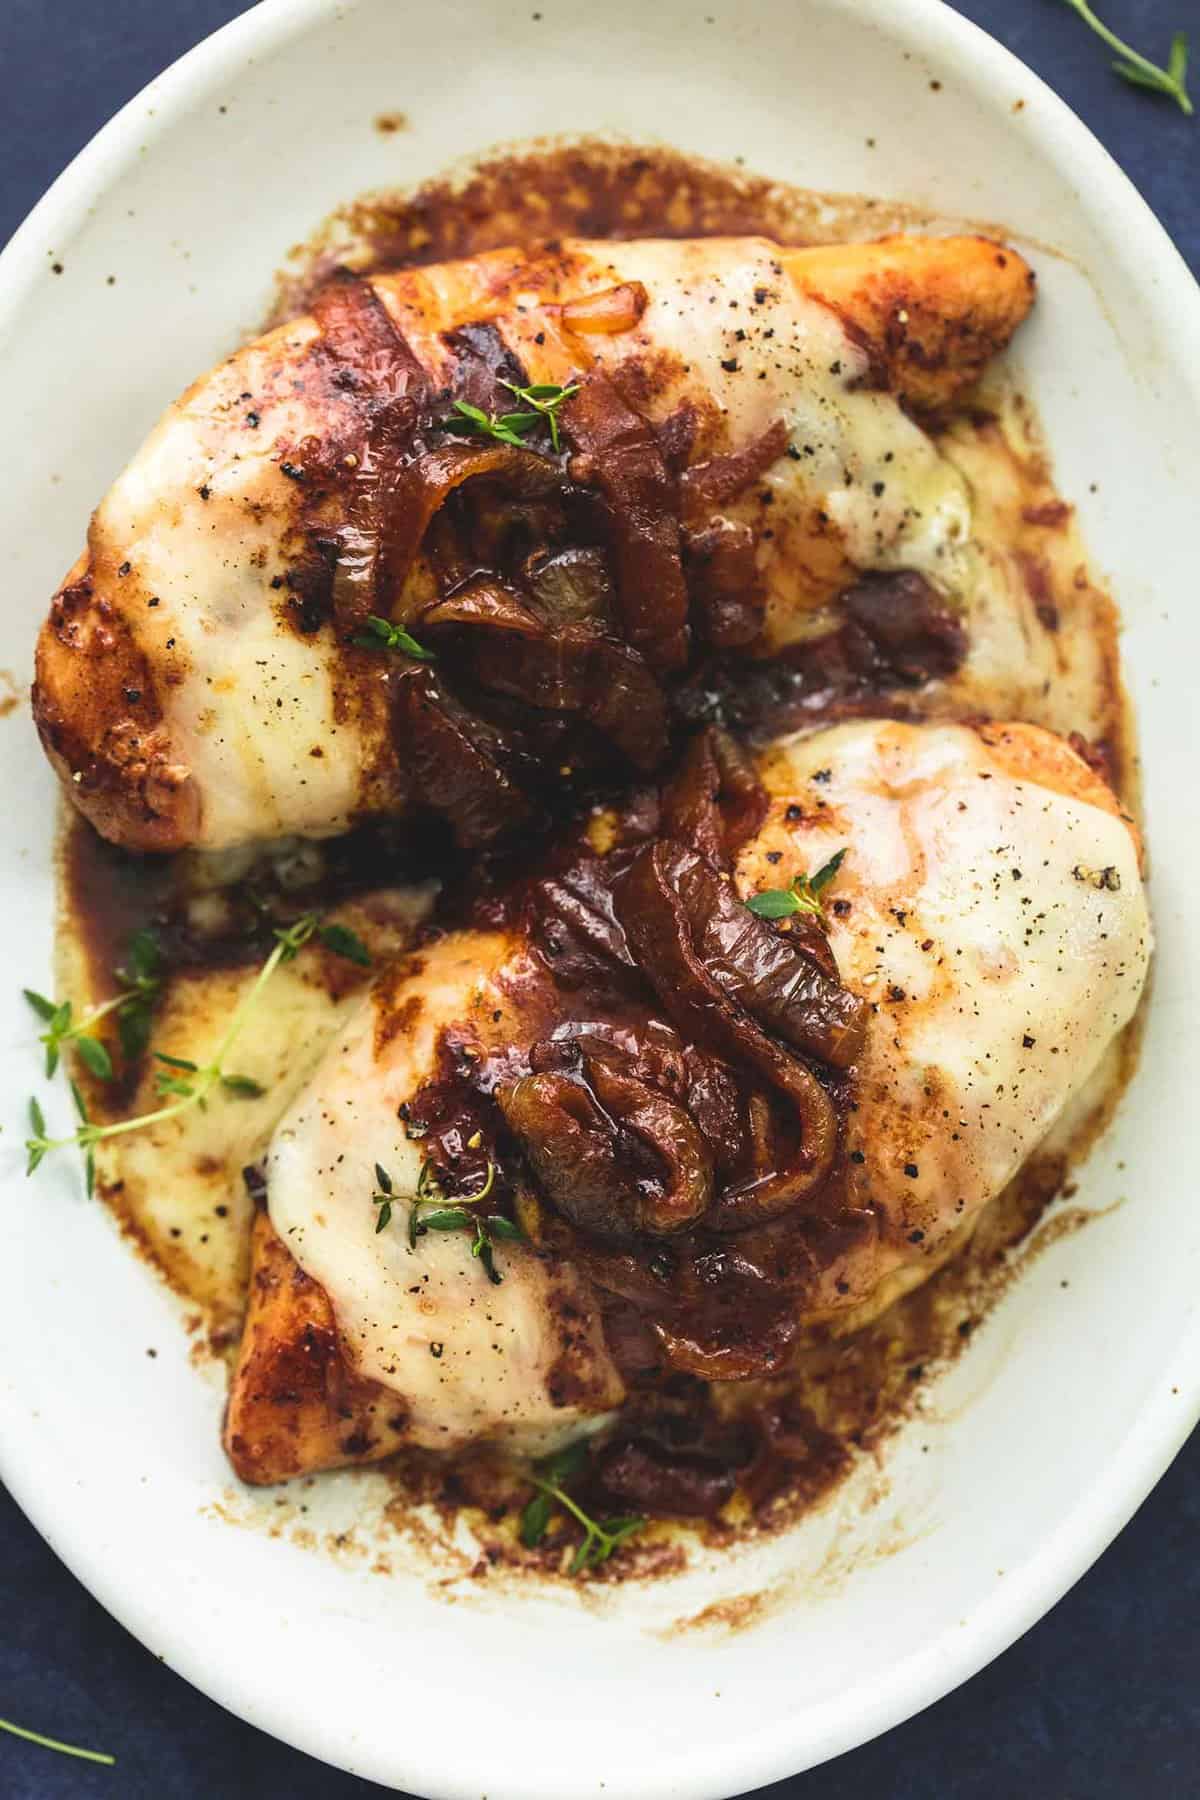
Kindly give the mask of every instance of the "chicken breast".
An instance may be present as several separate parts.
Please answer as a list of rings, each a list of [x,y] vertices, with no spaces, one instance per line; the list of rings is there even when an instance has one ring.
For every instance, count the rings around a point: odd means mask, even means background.
[[[450,1448],[480,1438],[522,1454],[554,1444],[620,1405],[635,1316],[668,1366],[721,1380],[780,1370],[806,1330],[834,1319],[858,1323],[937,1268],[1041,1141],[1136,1009],[1152,945],[1134,829],[1105,785],[1067,744],[1035,726],[928,726],[866,720],[796,739],[759,759],[757,800],[741,785],[731,874],[720,874],[713,812],[665,795],[658,837],[550,876],[501,928],[451,933],[391,969],[275,1134],[266,1166],[270,1221],[260,1220],[246,1336],[231,1394],[226,1441],[239,1473],[263,1481],[416,1443]],[[515,1200],[524,1238],[497,1238],[493,1286],[469,1225],[410,1236],[406,1212],[435,1156],[469,1219]],[[805,910],[769,923],[738,903],[825,867],[845,852],[823,895],[828,938]],[[375,1230],[388,1191],[400,1217]]]
[[[332,835],[363,815],[427,804],[447,813],[466,844],[524,822],[523,765],[570,765],[598,739],[627,767],[654,768],[665,744],[662,691],[686,669],[693,644],[770,651],[860,571],[906,569],[953,603],[971,522],[967,486],[910,415],[950,400],[1008,339],[1032,302],[1032,272],[1015,252],[978,238],[901,239],[791,251],[758,239],[562,244],[552,254],[509,251],[332,287],[316,310],[234,354],[175,402],[95,512],[83,552],[56,596],[39,642],[34,704],[42,740],[72,799],[105,836],[136,849],[222,848],[287,834]],[[438,648],[436,671],[360,643],[369,614],[402,619]],[[516,410],[523,421],[505,444],[474,436],[459,402],[483,415]],[[504,384],[579,386],[541,419]],[[587,578],[560,559],[585,553]]]
[[[1131,1019],[1145,982],[1152,942],[1135,827],[1100,777],[1066,744],[1049,732],[1024,724],[967,727],[853,724],[798,740],[765,757],[759,769],[772,795],[770,814],[736,866],[742,892],[778,885],[780,869],[820,867],[838,848],[849,846],[829,913],[831,946],[845,983],[871,1000],[872,1018],[845,1133],[851,1203],[872,1225],[848,1255],[831,1259],[808,1298],[809,1317],[865,1318],[926,1277],[965,1239],[983,1207],[1008,1183],[1074,1096],[1085,1087],[1113,1038]]]
[[[429,1231],[413,1245],[405,1221],[423,1164],[420,1144],[406,1132],[399,1110],[434,1072],[444,1031],[477,1028],[501,1045],[504,1022],[527,1042],[510,1001],[535,975],[519,936],[476,933],[449,936],[390,970],[275,1133],[265,1164],[273,1234],[263,1226],[259,1242],[263,1256],[278,1261],[272,1234],[321,1288],[337,1319],[341,1353],[353,1375],[389,1391],[388,1433],[370,1432],[380,1454],[397,1441],[450,1451],[478,1437],[499,1437],[517,1450],[542,1455],[577,1429],[582,1418],[617,1404],[624,1391],[604,1345],[597,1302],[571,1268],[543,1259],[524,1243],[504,1242],[501,1281],[491,1281],[467,1231]],[[282,1302],[272,1281],[271,1303],[292,1332],[315,1304],[311,1282]],[[377,1165],[386,1171],[397,1195],[396,1221],[377,1232]],[[252,1286],[251,1357],[276,1335],[263,1323],[257,1271]],[[239,1382],[230,1411],[229,1437],[255,1442],[244,1421]],[[255,1448],[235,1459],[244,1474]]]

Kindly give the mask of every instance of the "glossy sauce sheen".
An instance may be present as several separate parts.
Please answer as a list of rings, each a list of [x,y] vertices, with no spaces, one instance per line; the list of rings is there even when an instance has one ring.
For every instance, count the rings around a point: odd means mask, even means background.
[[[1089,581],[1069,509],[1056,497],[1026,409],[1000,386],[961,413],[921,430],[893,410],[881,425],[881,398],[859,385],[861,354],[829,316],[805,317],[805,413],[789,417],[789,430],[813,446],[813,464],[829,463],[827,486],[851,443],[855,480],[842,484],[838,522],[852,560],[920,570],[958,596],[957,624],[916,622],[906,644],[886,646],[849,612],[813,612],[777,675],[733,657],[693,682],[683,704],[693,722],[727,721],[751,735],[879,712],[944,719],[1005,715],[1084,734],[1121,790],[1130,796],[1134,777],[1124,720],[1112,605]],[[570,231],[588,236],[760,231],[782,242],[837,236],[818,200],[671,158],[598,149],[542,153],[485,167],[464,192],[434,186],[413,200],[348,214],[331,234],[359,267],[384,268]],[[578,1418],[603,1415],[629,1390],[605,1345],[602,1321],[584,1305],[584,1343],[568,1382],[535,1328],[542,1304],[522,1282],[522,1257],[534,1283],[548,1279],[540,1264],[518,1245],[503,1247],[513,1271],[501,1289],[477,1288],[474,1312],[443,1327],[437,1297],[476,1275],[465,1236],[446,1232],[421,1241],[419,1345],[429,1379],[426,1398],[409,1373],[395,1384],[413,1410],[407,1442],[430,1447],[467,1440],[476,1426],[479,1398],[471,1383],[471,1355],[511,1338],[512,1398],[505,1417],[517,1449],[542,1450]],[[253,1121],[230,1112],[208,1114],[201,1143],[167,1135],[112,1171],[111,1196],[183,1290],[203,1301],[226,1327],[236,1317],[250,1211],[241,1188],[232,1206],[215,1195],[262,1152],[276,1120],[346,1016],[338,975],[298,976],[289,1027],[279,1034],[277,1076]],[[302,1184],[272,1182],[272,1214],[290,1249],[331,1294],[353,1365],[385,1386],[397,1366],[393,1347],[372,1325],[395,1317],[394,1293],[413,1271],[400,1231],[360,1245],[361,1185],[346,1197],[346,1222],[334,1206],[305,1212]],[[828,1258],[810,1299],[815,1331],[823,1312],[862,1323],[964,1241],[956,1220],[938,1220],[939,1170],[929,1162],[917,1177],[902,1176],[904,1231],[853,1269]],[[77,849],[67,866],[68,965],[77,991],[104,992],[113,936],[101,924],[114,896],[138,892],[137,863],[115,852],[96,859]],[[840,927],[835,913],[831,940],[843,973],[868,974],[904,995],[906,1046],[901,1062],[920,1052],[920,1001],[937,995],[927,953],[917,948],[931,931],[883,920],[877,941],[887,949],[871,969],[856,967],[864,934]],[[181,1006],[171,1047],[192,1056],[230,1006],[233,963],[245,961],[218,932],[209,971],[204,957],[170,986],[166,1006]],[[780,1494],[818,1489],[813,1470],[837,1471],[845,1458],[834,1408],[825,1427],[811,1426],[807,1463],[794,1432],[775,1458],[758,1454],[751,1489],[780,1508]],[[1042,1098],[1042,1064],[1027,1051],[1007,1079],[1022,1084],[1021,1122],[1008,1141],[987,1148],[980,1189],[994,1190],[1038,1140],[1057,1107]],[[779,537],[767,540],[768,634],[777,649],[791,634],[796,611],[785,604],[789,571],[787,499],[772,476],[732,506],[733,516],[760,517],[763,507],[779,507]],[[379,951],[402,944],[421,905],[385,895],[403,861],[386,860],[339,892],[366,935],[380,928]],[[418,1148],[395,1129],[395,1105],[404,1093],[372,1089],[354,1077],[355,1058],[371,1056],[360,1023],[344,1038],[347,1082],[343,1104],[388,1112],[388,1151],[399,1188],[418,1172]],[[769,330],[778,271],[747,266],[743,291],[720,291],[720,305],[743,322],[722,324],[719,362],[736,361],[747,330]],[[699,1436],[713,1438],[699,1462],[710,1470],[747,1467],[744,1431],[722,1446],[713,1408],[737,1411],[696,1384],[683,1408]],[[752,432],[770,425],[774,413],[733,368],[717,376],[720,404]],[[776,883],[775,865],[760,860],[794,839],[772,816],[737,866],[744,891]],[[654,322],[660,342],[678,327],[681,359],[693,344],[699,308],[713,310],[702,272],[684,277],[689,300],[674,319]],[[780,1389],[764,1394],[750,1383],[741,1400],[759,1442],[788,1438],[778,1421]],[[626,250],[613,277],[643,281],[652,296],[668,248]],[[628,1415],[655,1438],[643,1415],[679,1414],[680,1402],[651,1383],[632,1392]],[[858,826],[855,840],[874,846],[856,880],[887,886],[888,837]],[[290,1151],[306,1132],[333,1129],[333,1120],[308,1121],[301,1111],[276,1138],[272,1155],[282,1176]],[[412,1057],[433,1058],[437,1008],[432,988]],[[912,1384],[897,1393],[863,1354],[863,1405],[869,1407],[870,1382],[899,1407]],[[794,764],[784,777],[766,761],[767,789],[802,787],[814,774]],[[881,1136],[900,1142],[893,1121],[861,1139],[869,1158]],[[297,310],[312,285],[300,276],[287,289],[289,309]],[[864,202],[847,235],[880,229]],[[803,1378],[788,1389],[787,1406],[805,1413]],[[145,889],[147,913],[172,911],[150,884]],[[222,1254],[209,1254],[215,1211],[221,1207]],[[805,841],[804,866],[819,862],[819,836]],[[500,933],[493,945],[497,969],[513,947]],[[431,975],[443,953],[435,946],[422,954]],[[861,1436],[863,1409],[846,1404],[842,1424],[853,1415]],[[197,871],[189,865],[182,888],[194,892]],[[969,1210],[970,1172],[957,1195]],[[1136,860],[1128,867],[1127,895],[1136,886]],[[670,387],[659,391],[664,415],[670,411]],[[303,897],[320,894],[323,869]],[[319,268],[326,253],[319,245],[308,262]],[[486,986],[488,955],[474,965]],[[909,1242],[911,1232],[929,1235],[921,1248]],[[431,1342],[455,1347],[431,1358]],[[900,1337],[907,1328],[902,1308],[895,1313]],[[551,1280],[571,1281],[562,1264]],[[443,862],[453,886],[457,864]],[[959,1072],[970,1087],[969,1059]],[[908,1164],[922,1169],[915,1148]]]

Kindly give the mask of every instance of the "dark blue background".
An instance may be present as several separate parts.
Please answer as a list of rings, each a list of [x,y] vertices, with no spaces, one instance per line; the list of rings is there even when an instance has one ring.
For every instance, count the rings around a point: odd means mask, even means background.
[[[1114,1546],[1055,1611],[986,1671],[922,1716],[818,1771],[766,1790],[775,1800],[942,1800],[1011,1800],[1020,1793],[1055,1800],[1164,1800],[1200,1794],[1200,1440],[1198,1435]],[[0,1795],[10,1800],[87,1800],[92,1795],[134,1800],[228,1800],[250,1793],[264,1800],[343,1800],[385,1792],[374,1784],[336,1773],[228,1716],[181,1681],[112,1621],[71,1577],[0,1488],[0,1566],[4,1571],[0,1636],[0,1715],[51,1735],[109,1750],[120,1758],[116,1771],[75,1763],[0,1734]],[[0,0],[0,241],[6,238],[61,168],[122,103],[175,57],[244,8],[234,0]],[[958,9],[991,31],[1051,82],[1108,146],[1162,217],[1194,269],[1200,266],[1200,118],[1188,121],[1168,102],[1131,90],[1109,73],[1106,50],[1060,0],[962,0]],[[1193,0],[1096,0],[1105,19],[1153,60],[1163,60],[1172,30],[1191,22],[1200,60],[1200,14]]]

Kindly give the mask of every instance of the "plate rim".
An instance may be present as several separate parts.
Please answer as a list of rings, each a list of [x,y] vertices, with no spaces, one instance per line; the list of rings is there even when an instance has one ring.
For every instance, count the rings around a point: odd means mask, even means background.
[[[875,1738],[935,1702],[984,1668],[1044,1616],[1105,1550],[1152,1490],[1200,1419],[1200,1310],[1184,1320],[1163,1378],[1103,1471],[1029,1559],[962,1624],[916,1649],[866,1693],[849,1690],[806,1715],[802,1735],[789,1715],[743,1736],[731,1733],[718,1767],[709,1748],[639,1778],[639,1800],[719,1800],[799,1772]],[[973,60],[975,77],[991,90],[1015,80],[1039,103],[1028,110],[1026,128],[1038,153],[1058,165],[1071,156],[1104,176],[1078,199],[1084,212],[1098,207],[1137,244],[1147,278],[1145,304],[1171,325],[1179,361],[1200,368],[1200,288],[1166,230],[1120,165],[1054,89],[984,29],[939,0],[822,0],[824,4],[949,61]],[[362,0],[261,0],[179,57],[131,98],[69,162],[0,252],[0,332],[27,301],[30,287],[42,276],[47,248],[74,233],[96,191],[104,188],[196,98],[210,90],[232,62],[269,57],[278,47],[326,21],[358,10]],[[90,1550],[86,1531],[69,1540],[39,1478],[50,1462],[38,1434],[12,1414],[0,1417],[0,1475],[21,1510],[73,1574],[113,1617],[192,1685],[239,1718],[331,1765],[392,1786],[397,1775],[371,1755],[350,1758],[335,1724],[297,1714],[277,1692],[246,1693],[245,1683],[191,1648],[185,1629],[169,1644],[150,1600]],[[405,1783],[446,1800],[470,1800],[478,1788],[425,1753],[403,1772]],[[524,1770],[520,1800],[562,1800],[561,1783]]]

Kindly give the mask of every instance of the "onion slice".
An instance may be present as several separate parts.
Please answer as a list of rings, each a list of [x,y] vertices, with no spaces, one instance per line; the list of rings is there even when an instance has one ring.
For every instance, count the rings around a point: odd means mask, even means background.
[[[648,292],[641,281],[630,281],[565,303],[562,309],[562,323],[567,330],[580,335],[616,335],[632,329],[640,320],[648,303]]]
[[[656,673],[681,668],[686,661],[688,649],[688,597],[682,569],[676,487],[650,425],[628,405],[612,382],[598,370],[590,371],[560,409],[560,426],[580,458],[585,473],[600,488],[609,509],[618,600],[627,639]]]

